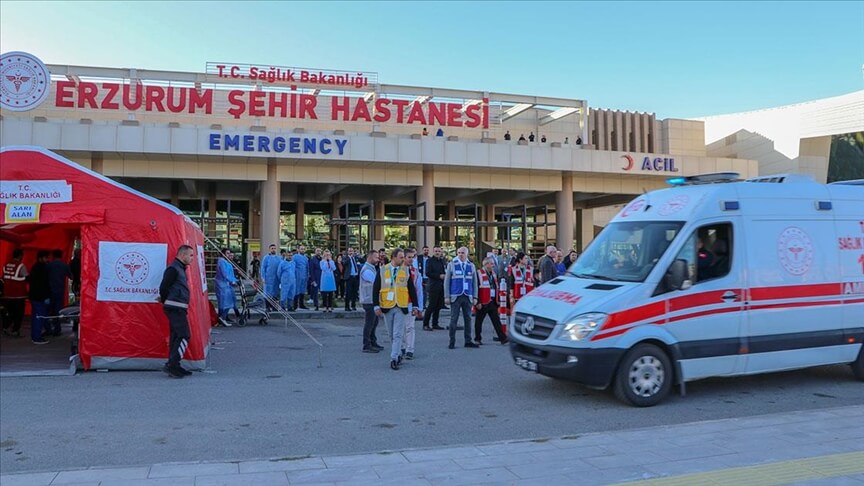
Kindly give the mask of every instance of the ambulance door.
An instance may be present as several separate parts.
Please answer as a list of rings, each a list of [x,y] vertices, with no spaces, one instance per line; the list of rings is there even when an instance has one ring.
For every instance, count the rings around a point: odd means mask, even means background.
[[[740,354],[741,346],[740,338],[744,328],[744,281],[746,268],[740,228],[740,217],[704,221],[691,233],[675,259],[687,261],[690,288],[666,291],[668,314],[667,328],[677,339],[680,350],[682,372],[686,381],[713,376],[731,375],[743,371],[743,361]]]
[[[748,244],[747,249],[752,264],[749,270],[749,285],[746,373],[756,373],[792,369],[841,362],[844,358],[844,333],[842,319],[840,262],[838,258],[838,240],[833,216],[828,210],[821,214],[814,211],[810,204],[810,214],[805,213],[793,219],[784,218],[756,217],[750,220],[747,229]]]

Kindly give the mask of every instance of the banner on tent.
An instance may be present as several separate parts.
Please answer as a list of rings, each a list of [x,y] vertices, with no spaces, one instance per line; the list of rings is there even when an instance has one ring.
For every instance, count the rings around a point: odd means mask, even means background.
[[[40,203],[28,203],[24,204],[16,203],[11,203],[6,205],[5,218],[5,223],[12,223],[39,222],[40,220]]]
[[[159,302],[159,288],[166,265],[168,244],[111,242],[99,242],[99,275],[97,293],[97,301],[149,303]]]
[[[72,186],[64,180],[41,180],[27,181],[19,180],[17,181],[0,181],[0,203],[30,202],[33,203],[63,203],[72,201]]]

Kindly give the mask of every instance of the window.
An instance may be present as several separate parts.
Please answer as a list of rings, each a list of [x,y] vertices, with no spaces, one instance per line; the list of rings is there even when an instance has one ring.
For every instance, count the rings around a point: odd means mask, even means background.
[[[675,259],[687,261],[687,279],[692,285],[726,276],[730,272],[732,253],[732,225],[728,223],[718,223],[700,227],[691,234],[677,255]],[[662,281],[655,294],[669,292],[665,281]]]
[[[616,222],[607,226],[571,268],[569,273],[578,277],[605,280],[636,282],[644,281],[678,234],[684,223],[678,222],[653,221],[649,222]]]

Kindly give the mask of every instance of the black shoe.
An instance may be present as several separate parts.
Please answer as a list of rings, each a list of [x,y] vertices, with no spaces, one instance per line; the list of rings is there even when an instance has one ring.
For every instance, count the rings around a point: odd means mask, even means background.
[[[455,349],[455,343],[451,342],[450,341],[448,348],[449,349]]]
[[[432,331],[432,328],[428,326],[423,326],[423,330],[426,331]]]
[[[397,359],[397,364],[398,364],[402,365],[401,364],[403,360],[403,356],[401,354]]]
[[[185,376],[189,376],[193,374],[193,372],[181,367],[180,368],[179,366],[178,371]]]
[[[373,344],[371,347],[376,350],[378,351],[382,351],[384,348],[384,347],[377,344]]]
[[[500,340],[500,344],[503,345],[505,345],[509,343],[509,339],[505,337],[503,340]]]
[[[498,342],[501,340],[496,336],[497,337],[493,337],[493,341]]]
[[[397,361],[395,360],[391,360],[390,364],[390,368],[395,371],[399,369],[399,365]]]
[[[414,353],[412,352],[407,352],[405,356],[405,359],[408,360],[413,360],[414,358]]]
[[[184,378],[186,375],[180,370],[182,369],[172,368],[168,368],[167,372],[169,377],[174,378]]]
[[[365,353],[371,353],[376,354],[380,352],[380,350],[376,348],[363,348],[362,352]]]
[[[299,307],[301,308],[300,309],[306,310],[310,310],[308,306],[303,305]]]
[[[347,307],[346,306],[344,310],[347,312],[351,311],[351,309]]]
[[[472,342],[466,342],[464,345],[465,348],[478,348],[480,347],[476,344]]]
[[[478,346],[482,346],[482,340],[476,339],[475,339],[474,343],[478,345]]]
[[[434,330],[444,330],[444,328],[438,325],[433,325],[432,328]]]

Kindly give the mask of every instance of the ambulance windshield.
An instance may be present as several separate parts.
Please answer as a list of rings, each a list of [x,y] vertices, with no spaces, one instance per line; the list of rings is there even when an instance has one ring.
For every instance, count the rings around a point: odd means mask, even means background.
[[[684,222],[641,222],[618,222],[609,224],[570,268],[567,273],[576,277],[603,280],[634,282],[644,281],[679,233]]]

